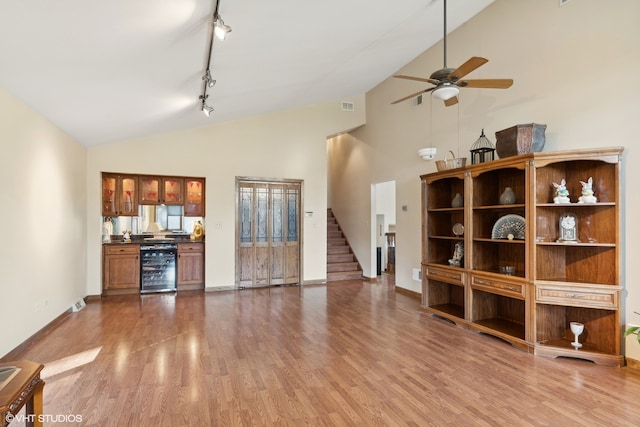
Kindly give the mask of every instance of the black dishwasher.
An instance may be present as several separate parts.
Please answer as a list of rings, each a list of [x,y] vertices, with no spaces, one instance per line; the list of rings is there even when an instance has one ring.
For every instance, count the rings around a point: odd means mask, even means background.
[[[153,244],[144,244],[140,246],[141,262],[141,293],[162,292],[176,291],[176,284],[177,276],[176,272],[177,248],[177,244],[165,243],[155,243]]]

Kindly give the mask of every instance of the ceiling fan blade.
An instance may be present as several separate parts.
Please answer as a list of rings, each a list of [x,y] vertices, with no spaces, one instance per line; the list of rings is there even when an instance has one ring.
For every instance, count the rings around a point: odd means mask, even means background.
[[[444,101],[444,103],[446,107],[454,105],[458,103],[458,98],[459,97],[455,96],[451,98],[448,98],[450,99]]]
[[[435,85],[441,83],[437,80],[428,78],[423,78],[410,76],[404,75],[395,75],[393,77],[395,78],[399,78],[404,79],[417,81],[431,83]]]
[[[448,78],[454,81],[456,81],[488,62],[488,60],[484,58],[480,57],[471,57],[470,59],[449,74]]]
[[[511,87],[513,83],[513,79],[478,79],[476,80],[468,80],[458,81],[457,84],[459,87],[478,88],[483,88],[506,89]]]
[[[413,98],[421,94],[432,91],[436,87],[432,88],[431,88],[424,90],[418,92],[407,96],[397,100],[391,103],[392,104],[396,104],[411,98]]]

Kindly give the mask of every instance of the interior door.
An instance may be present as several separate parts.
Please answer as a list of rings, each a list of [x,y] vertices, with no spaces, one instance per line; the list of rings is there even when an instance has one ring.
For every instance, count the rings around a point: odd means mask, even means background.
[[[301,182],[239,180],[237,184],[237,259],[236,285],[242,287],[267,286],[300,283],[300,226]]]

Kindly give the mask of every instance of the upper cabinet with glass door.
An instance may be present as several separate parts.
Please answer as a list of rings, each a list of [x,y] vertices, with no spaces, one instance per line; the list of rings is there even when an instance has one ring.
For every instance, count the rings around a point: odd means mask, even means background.
[[[180,177],[163,177],[139,175],[140,185],[140,192],[139,201],[141,205],[156,205],[160,204],[171,205],[182,205],[184,202],[184,179]]]
[[[205,178],[184,178],[185,199],[184,202],[184,216],[201,217],[205,216]]]
[[[124,175],[109,173],[102,173],[102,216],[136,216],[138,213],[138,196],[137,192],[138,184],[138,178],[134,175]]]

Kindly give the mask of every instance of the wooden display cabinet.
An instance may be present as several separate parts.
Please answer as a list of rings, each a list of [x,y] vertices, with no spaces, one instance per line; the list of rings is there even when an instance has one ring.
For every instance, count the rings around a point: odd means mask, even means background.
[[[622,147],[600,149],[531,153],[422,176],[423,310],[450,320],[466,328],[496,336],[515,346],[542,356],[580,358],[615,366],[623,366],[621,306],[622,288],[619,271],[620,247],[619,229],[620,199],[619,167]],[[497,221],[507,215],[516,215],[524,219],[524,231],[519,221],[519,236],[510,240],[507,235],[492,233]],[[577,241],[560,240],[560,219],[568,213],[574,215],[577,222]],[[583,189],[579,181],[587,181],[591,176],[597,203],[577,203]],[[557,204],[553,202],[555,186],[563,179],[567,182],[571,203]],[[583,346],[577,350],[571,344],[574,338],[570,330],[570,322],[584,323],[584,331],[579,339]],[[459,267],[448,265],[457,242],[464,242],[464,261]],[[514,201],[503,205],[499,200],[506,187],[512,187],[516,196]],[[451,207],[451,201],[457,192],[464,195],[464,207]],[[464,237],[456,237],[451,231],[455,223],[465,224]]]
[[[425,311],[448,319],[457,323],[465,318],[466,297],[464,267],[464,258],[460,261],[460,266],[451,265],[450,261],[453,257],[456,249],[456,244],[464,244],[464,235],[455,235],[453,229],[455,224],[465,224],[464,206],[452,206],[455,196],[460,193],[464,201],[465,187],[464,169],[423,176],[423,247],[424,247],[422,267],[423,279],[422,306]]]
[[[136,175],[123,175],[111,173],[102,173],[102,216],[138,216],[138,179]]]
[[[516,215],[527,220],[527,162],[520,156],[504,158],[499,161],[479,164],[469,169],[468,180],[471,205],[468,211],[471,221],[468,249],[470,277],[470,328],[478,331],[496,336],[520,348],[529,350],[530,346],[527,341],[528,292],[527,273],[527,238],[525,229],[521,235],[511,233],[494,235],[494,226],[506,215]],[[515,195],[515,200],[506,203],[500,199],[508,186]]]
[[[140,189],[139,194],[139,203],[143,205],[157,205],[161,204],[170,205],[184,205],[184,179],[181,177],[164,177],[140,175],[139,180]]]
[[[205,178],[184,178],[185,197],[184,210],[184,216],[201,217],[205,216]]]
[[[619,366],[624,364],[621,348],[621,286],[619,272],[620,245],[619,234],[619,202],[620,198],[619,165],[622,147],[597,150],[583,150],[563,156],[550,156],[536,158],[533,176],[535,192],[532,204],[534,247],[532,251],[535,266],[533,270],[535,290],[535,352],[540,355],[582,358],[598,363]],[[575,215],[577,219],[577,242],[558,242],[560,231],[560,217],[567,213]],[[593,177],[593,190],[597,200],[596,204],[577,203],[582,189],[580,181],[587,181],[589,177]],[[558,183],[565,179],[571,204],[553,204],[554,188],[552,182]],[[575,339],[570,330],[570,322],[584,323],[584,331],[579,337],[582,347],[576,350],[570,343]]]

